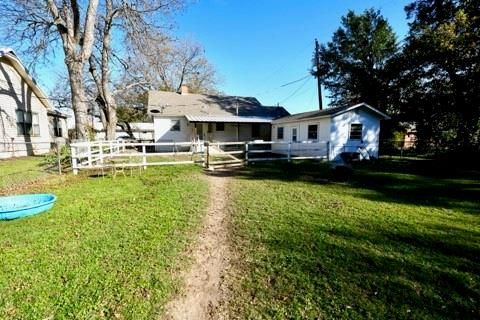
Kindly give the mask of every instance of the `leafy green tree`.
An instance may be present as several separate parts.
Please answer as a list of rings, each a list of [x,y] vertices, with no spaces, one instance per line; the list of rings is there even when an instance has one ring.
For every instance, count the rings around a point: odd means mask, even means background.
[[[320,78],[325,87],[331,94],[332,102],[336,105],[348,105],[359,102],[365,102],[387,112],[391,105],[389,102],[391,77],[388,63],[398,52],[396,36],[388,22],[379,12],[373,9],[369,9],[358,15],[351,11],[341,18],[341,27],[335,32],[331,41],[320,47],[320,65],[313,67],[312,74]]]
[[[405,8],[410,19],[410,30],[400,62],[404,66],[399,83],[401,90],[401,116],[407,120],[415,121],[420,141],[441,151],[462,150],[479,150],[480,143],[480,1],[464,0],[417,0]]]

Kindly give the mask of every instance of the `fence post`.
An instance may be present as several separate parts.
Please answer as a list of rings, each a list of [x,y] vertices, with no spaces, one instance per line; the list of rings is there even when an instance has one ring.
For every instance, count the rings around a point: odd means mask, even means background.
[[[205,148],[202,148],[201,142],[199,140],[198,142],[198,147],[200,151],[201,155],[202,166],[204,167],[206,166],[205,157]]]
[[[245,160],[247,165],[248,165],[249,159],[248,155],[249,151],[249,142],[245,142]]]
[[[330,161],[330,141],[327,141],[326,144],[327,157],[327,161]]]
[[[102,141],[99,141],[99,152],[100,162],[103,166],[104,162],[103,149],[103,145]]]
[[[291,142],[289,142],[288,145],[288,152],[287,157],[289,163],[291,160]]]
[[[15,148],[14,137],[11,138],[12,152],[12,157],[15,157]]]
[[[209,142],[207,141],[205,142],[206,150],[206,168],[209,168]]]
[[[71,147],[71,156],[72,166],[73,174],[76,175],[78,174],[77,159],[76,148],[73,144],[69,147]]]
[[[92,150],[90,142],[88,142],[87,151],[88,155],[87,153],[87,163],[88,167],[91,167],[92,165]]]
[[[146,150],[146,146],[144,143],[142,146],[142,151],[143,155],[142,159],[143,165],[143,169],[146,170],[147,168],[147,163]]]
[[[58,141],[55,142],[56,146],[56,152],[57,158],[58,172],[60,176],[62,173],[61,159],[60,154],[60,146],[58,142]]]

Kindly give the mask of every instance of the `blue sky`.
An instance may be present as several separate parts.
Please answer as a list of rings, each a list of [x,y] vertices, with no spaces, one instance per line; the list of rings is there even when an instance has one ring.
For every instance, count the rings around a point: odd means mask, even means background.
[[[358,13],[372,7],[380,10],[393,27],[400,41],[408,29],[404,6],[412,1],[406,0],[370,0],[366,1],[340,0],[323,1],[315,0],[197,0],[175,16],[175,35],[181,38],[190,38],[203,45],[207,58],[215,67],[222,80],[218,88],[226,94],[257,97],[264,105],[282,105],[291,113],[313,110],[318,107],[316,80],[312,77],[282,88],[282,85],[307,76],[311,61],[315,37],[323,44],[330,40],[334,31],[340,26],[340,18],[350,9]],[[65,68],[62,61],[63,56],[60,51],[52,65],[41,67],[36,78],[48,91]],[[329,103],[324,94],[324,106]]]
[[[364,1],[342,0],[321,1],[317,0],[201,0],[191,5],[177,17],[177,34],[181,37],[189,37],[195,39],[204,46],[207,57],[216,68],[222,79],[220,89],[227,94],[236,95],[254,96],[267,105],[283,105],[292,113],[315,109],[318,105],[317,99],[316,80],[312,77],[306,80],[281,88],[283,84],[299,79],[307,75],[311,60],[315,37],[321,42],[329,41],[333,33],[340,25],[340,17],[350,9],[359,12],[372,7],[380,10],[389,21],[400,39],[405,35],[408,29],[404,6],[412,1],[396,0],[374,0]],[[324,97],[324,104],[329,102]]]

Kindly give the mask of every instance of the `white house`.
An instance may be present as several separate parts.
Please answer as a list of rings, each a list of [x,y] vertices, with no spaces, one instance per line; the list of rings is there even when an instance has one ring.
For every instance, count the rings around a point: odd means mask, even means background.
[[[361,103],[352,106],[329,108],[322,110],[300,113],[280,118],[272,121],[272,141],[281,142],[291,142],[290,147],[293,153],[296,150],[308,150],[310,146],[318,152],[328,154],[328,159],[335,159],[343,152],[359,152],[371,157],[378,157],[379,138],[380,130],[380,120],[390,119],[387,115],[365,103]]]
[[[53,143],[57,141],[63,143],[68,136],[66,121],[66,115],[53,109],[45,93],[39,87],[18,58],[12,50],[0,48],[0,158],[8,158],[14,156],[22,156],[48,153]]]
[[[195,94],[188,93],[188,88],[183,85],[181,93],[158,91],[149,91],[148,96],[148,111],[154,120],[154,141],[159,142],[182,142],[203,140],[204,141],[249,141],[257,139],[269,140],[271,135],[271,124],[273,120],[290,114],[283,107],[275,106],[263,106],[256,98],[250,97],[226,96],[217,95]]]

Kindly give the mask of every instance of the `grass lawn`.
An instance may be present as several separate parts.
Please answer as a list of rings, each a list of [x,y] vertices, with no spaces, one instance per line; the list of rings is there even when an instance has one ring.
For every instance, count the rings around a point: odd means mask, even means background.
[[[203,214],[207,199],[208,186],[198,167],[190,166],[151,168],[141,175],[112,178],[71,177],[61,184],[49,184],[36,191],[54,192],[59,199],[51,211],[27,218],[0,223],[0,314],[2,319],[60,319],[65,318],[88,319],[106,318],[141,319],[151,319],[161,314],[165,302],[176,288],[176,281],[173,276],[186,260],[182,254],[194,234]]]
[[[480,319],[480,177],[479,172],[454,172],[451,168],[443,169],[428,161],[390,161],[369,165],[360,165],[348,182],[332,182],[328,168],[320,164],[293,164],[283,163],[252,165],[234,177],[232,212],[232,245],[238,252],[230,278],[232,285],[231,313],[235,318],[316,319]]]
[[[41,164],[44,158],[41,156],[31,156],[29,157],[14,158],[5,160],[0,160],[0,189],[26,183],[49,176],[49,174]]]

